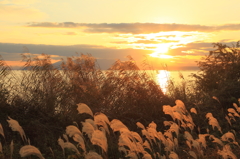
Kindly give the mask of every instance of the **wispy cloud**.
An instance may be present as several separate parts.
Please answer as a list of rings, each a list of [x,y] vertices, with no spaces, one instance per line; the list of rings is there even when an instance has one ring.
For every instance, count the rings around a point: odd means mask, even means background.
[[[49,33],[38,33],[36,34],[40,36],[43,35],[78,35],[78,33],[76,32],[53,32]]]
[[[157,38],[173,38],[177,36],[175,35],[160,35],[162,36],[157,36]]]
[[[110,43],[121,44],[152,44],[150,45],[154,44],[169,43],[176,43],[180,41],[174,40],[170,40],[162,39],[158,39],[156,40],[137,40],[132,42],[124,41],[120,41],[112,42]]]
[[[211,26],[202,25],[180,24],[169,24],[147,23],[83,23],[65,22],[59,23],[47,22],[43,22],[39,23],[35,22],[33,23],[28,23],[27,26],[30,27],[37,27],[58,28],[77,28],[81,29],[85,32],[90,33],[116,33],[129,34],[127,33],[136,34],[144,34],[155,33],[173,31],[181,31],[188,32],[192,31],[205,32],[228,31],[233,31],[240,30],[240,24],[230,24]]]
[[[75,32],[67,32],[63,35],[77,35],[77,33]]]

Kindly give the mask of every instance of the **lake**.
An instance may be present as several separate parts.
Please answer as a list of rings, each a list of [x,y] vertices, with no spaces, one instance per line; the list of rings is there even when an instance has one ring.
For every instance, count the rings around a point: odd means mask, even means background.
[[[147,72],[151,78],[153,78],[156,83],[161,87],[164,93],[168,92],[167,91],[168,83],[169,80],[172,80],[175,84],[179,83],[184,80],[186,81],[193,80],[195,80],[192,78],[188,76],[192,74],[193,73],[197,73],[197,71],[195,70],[177,71],[173,71],[159,70],[149,70]],[[15,73],[15,77],[17,77],[17,79],[21,78],[22,72],[21,74],[21,70],[15,70],[14,73]],[[19,83],[22,80],[16,80],[18,81],[13,81]]]
[[[157,71],[152,71],[154,72],[152,76],[155,80],[157,84],[159,84],[165,94],[167,92],[168,82],[170,80],[171,80],[175,83],[177,84],[184,80],[186,81],[195,80],[191,77],[189,77],[191,74],[196,73],[198,72],[195,70],[178,71],[173,71],[159,70],[155,70]]]

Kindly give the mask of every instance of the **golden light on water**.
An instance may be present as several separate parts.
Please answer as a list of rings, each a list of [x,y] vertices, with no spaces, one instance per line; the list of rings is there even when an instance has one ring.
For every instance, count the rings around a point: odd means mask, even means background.
[[[170,74],[170,72],[165,70],[158,70],[158,72],[156,76],[156,81],[160,86],[163,92],[164,93],[168,92],[167,91],[168,82]]]

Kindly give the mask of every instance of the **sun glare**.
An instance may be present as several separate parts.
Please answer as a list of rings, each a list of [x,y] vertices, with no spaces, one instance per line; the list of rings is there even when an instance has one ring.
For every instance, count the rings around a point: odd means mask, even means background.
[[[160,58],[166,58],[164,59],[168,58],[172,58],[172,56],[164,54],[168,52],[170,46],[166,44],[161,44],[154,50],[156,51],[151,54],[150,55],[150,56]]]
[[[162,58],[173,58],[173,56],[169,55],[160,55],[157,57]]]
[[[163,53],[161,54],[166,53],[167,53],[169,49],[169,45],[164,44],[160,44],[155,50],[155,52],[159,53]]]
[[[170,55],[166,55],[161,53],[153,52],[155,53],[149,54],[151,57],[162,58],[167,59],[172,58],[174,57]]]

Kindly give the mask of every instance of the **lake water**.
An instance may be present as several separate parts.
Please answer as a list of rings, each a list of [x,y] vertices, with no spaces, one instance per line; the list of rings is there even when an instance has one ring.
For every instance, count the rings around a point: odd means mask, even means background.
[[[164,93],[168,92],[167,91],[168,83],[169,80],[172,80],[175,84],[180,83],[184,80],[185,81],[193,80],[193,78],[189,77],[192,73],[197,73],[197,71],[195,70],[179,71],[175,71],[157,70],[150,70],[152,71],[147,71],[150,77],[154,79],[157,84],[161,87]],[[17,70],[13,72],[15,73],[15,75],[19,77],[17,78],[21,78],[22,72],[21,74],[21,70]],[[14,82],[18,82],[22,80],[18,80]]]
[[[156,82],[157,83],[159,84],[165,94],[167,92],[168,82],[170,80],[171,80],[176,84],[181,83],[183,81],[190,81],[195,80],[189,75],[194,74],[198,72],[195,70],[179,71],[172,71],[160,70],[156,70],[154,74],[153,75],[154,78]]]

